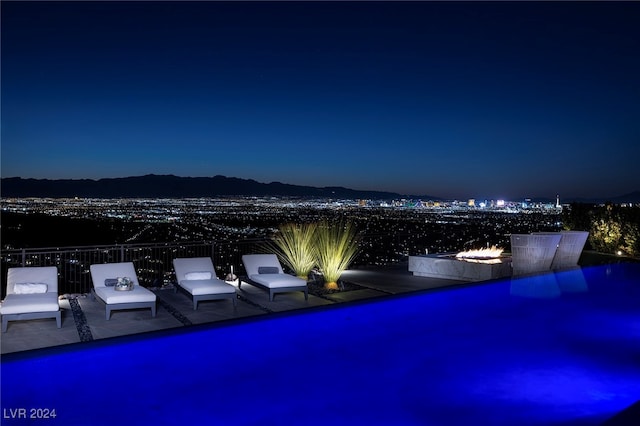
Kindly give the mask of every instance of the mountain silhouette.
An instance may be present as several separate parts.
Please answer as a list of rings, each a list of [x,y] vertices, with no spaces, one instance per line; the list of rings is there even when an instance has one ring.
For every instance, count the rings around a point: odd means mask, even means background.
[[[389,200],[403,198],[429,200],[442,200],[442,198],[428,195],[412,195],[389,192],[356,190],[342,187],[315,187],[287,184],[279,182],[261,183],[254,180],[217,175],[212,177],[181,177],[173,175],[150,175],[115,178],[106,178],[97,180],[87,179],[61,179],[57,180],[14,177],[1,178],[0,197],[36,197],[67,198],[71,197],[92,198],[187,198],[236,196],[321,198]],[[640,190],[619,196],[610,198],[586,198],[564,197],[561,202],[596,203],[612,202],[616,204],[625,203],[640,203]],[[535,201],[554,202],[550,198]]]
[[[633,191],[633,192],[615,197],[605,198],[575,198],[577,197],[563,199],[562,202],[572,202],[590,204],[608,203],[618,204],[629,203],[636,204],[640,203],[640,191]]]
[[[274,196],[316,198],[373,199],[386,200],[404,198],[438,199],[430,196],[411,196],[389,192],[355,190],[342,187],[315,187],[294,185],[277,182],[261,183],[251,179],[243,179],[218,175],[213,177],[182,177],[171,175],[151,175],[117,178],[106,178],[97,180],[85,179],[63,179],[59,180],[39,179],[25,179],[18,177],[2,178],[0,192],[2,197],[40,197],[63,198],[75,197],[88,198],[179,198],[233,196]]]

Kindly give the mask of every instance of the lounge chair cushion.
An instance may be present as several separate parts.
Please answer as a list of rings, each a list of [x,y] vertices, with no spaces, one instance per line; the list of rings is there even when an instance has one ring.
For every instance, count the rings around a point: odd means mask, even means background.
[[[203,271],[199,272],[189,272],[185,273],[185,280],[208,280],[212,278],[212,273],[208,271]]]
[[[274,266],[262,266],[258,267],[258,274],[276,274],[280,273],[280,269],[278,267]]]
[[[147,289],[138,285],[134,285],[132,290],[128,291],[117,291],[112,287],[95,287],[94,289],[97,295],[107,304],[129,303],[146,302],[153,302],[157,299],[154,293]]]
[[[37,294],[10,294],[5,298],[0,307],[0,313],[4,315],[38,312],[54,312],[59,310],[58,296],[57,293],[39,293]]]
[[[193,295],[223,294],[232,294],[236,292],[236,288],[215,277],[214,279],[197,280],[189,279],[180,281],[179,285]]]
[[[57,267],[53,266],[48,267],[25,267],[9,268],[7,275],[7,294],[13,294],[16,283],[30,283],[47,284],[47,293],[54,293],[57,299],[58,287]]]
[[[277,288],[290,287],[302,287],[307,285],[306,281],[302,279],[288,274],[282,273],[276,274],[254,274],[249,276],[249,279],[268,288],[272,288],[273,289]]]
[[[31,294],[46,293],[48,288],[47,284],[43,283],[14,283],[14,289],[13,294]]]

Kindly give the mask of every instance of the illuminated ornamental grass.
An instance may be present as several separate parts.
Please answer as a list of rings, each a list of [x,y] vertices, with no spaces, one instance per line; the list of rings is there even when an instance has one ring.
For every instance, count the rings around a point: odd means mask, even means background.
[[[319,224],[316,230],[316,241],[317,263],[324,277],[326,289],[338,289],[337,282],[343,271],[347,269],[358,253],[358,240],[355,227],[350,223],[331,223],[324,222]]]
[[[283,263],[293,270],[297,277],[307,280],[309,274],[316,264],[316,260],[314,240],[316,232],[317,224],[312,223],[306,224],[287,224],[283,225],[279,228],[279,232],[273,239],[277,255]]]

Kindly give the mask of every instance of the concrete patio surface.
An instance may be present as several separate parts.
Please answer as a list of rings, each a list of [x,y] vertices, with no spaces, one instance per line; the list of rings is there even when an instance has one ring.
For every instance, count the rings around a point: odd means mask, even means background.
[[[152,318],[150,309],[140,309],[113,311],[110,320],[105,320],[105,308],[103,304],[87,295],[73,295],[67,299],[59,300],[62,311],[62,327],[58,329],[53,319],[10,321],[7,331],[0,336],[1,353],[5,354],[135,334],[250,317],[258,318],[272,313],[296,310],[356,301],[465,283],[461,281],[418,277],[412,275],[404,264],[380,268],[347,270],[341,277],[343,281],[355,284],[362,289],[339,292],[318,296],[310,294],[306,301],[302,292],[282,293],[276,295],[273,301],[269,301],[268,292],[244,282],[237,292],[237,307],[228,300],[221,300],[201,302],[197,310],[193,310],[192,300],[185,293],[168,288],[153,290],[157,297],[157,316]]]

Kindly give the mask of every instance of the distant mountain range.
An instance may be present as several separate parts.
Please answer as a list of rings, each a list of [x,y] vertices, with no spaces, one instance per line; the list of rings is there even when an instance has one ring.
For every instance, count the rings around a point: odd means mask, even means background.
[[[171,175],[152,175],[94,180],[88,179],[68,179],[56,180],[13,177],[1,179],[0,196],[5,198],[12,197],[44,197],[59,198],[72,197],[95,198],[186,198],[229,196],[259,196],[318,198],[389,200],[403,198],[409,198],[427,200],[442,200],[442,198],[428,195],[413,195],[379,191],[365,191],[339,187],[317,187],[294,185],[277,182],[261,183],[254,180],[229,177],[219,175],[212,177],[182,177]],[[640,190],[631,193],[608,199],[562,198],[563,203],[572,202],[595,203],[607,202],[620,203],[640,203]],[[537,199],[533,201],[552,202],[556,200]]]
[[[360,199],[370,199],[387,200],[410,197],[428,199],[439,199],[431,196],[411,196],[389,192],[355,190],[342,187],[315,187],[286,184],[278,182],[262,183],[253,180],[221,176],[207,177],[180,177],[172,175],[152,175],[118,178],[108,178],[96,180],[86,179],[66,179],[60,180],[38,179],[24,179],[19,177],[5,178],[1,179],[0,195],[5,198],[12,197],[48,197],[55,198],[76,197],[99,198],[184,198],[230,196],[274,196],[316,198]]]
[[[590,203],[599,203],[610,202],[615,204],[630,203],[636,204],[640,203],[640,191],[635,191],[630,193],[616,197],[604,199],[597,199],[577,198],[573,198],[562,201],[564,202]]]

